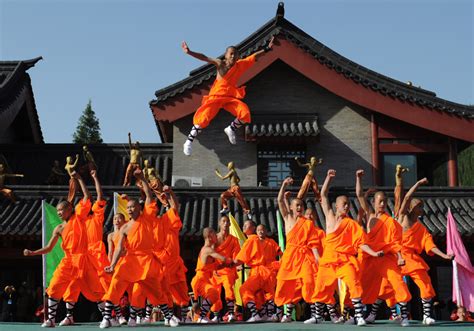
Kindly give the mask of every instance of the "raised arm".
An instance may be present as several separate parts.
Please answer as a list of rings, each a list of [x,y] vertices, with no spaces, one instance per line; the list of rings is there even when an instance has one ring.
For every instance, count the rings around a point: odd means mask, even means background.
[[[201,53],[191,51],[185,41],[183,41],[181,45],[182,48],[185,54],[187,54],[199,60],[213,64],[217,66],[218,66],[221,64],[221,60],[219,59],[209,57]]]
[[[76,154],[76,158],[74,164],[72,165],[73,169],[75,169],[78,163],[79,159],[79,154]]]
[[[295,160],[298,166],[301,167],[307,167],[310,165],[307,163],[301,163],[298,157],[295,157]]]
[[[321,190],[321,202],[320,204],[322,208],[322,209],[327,221],[330,218],[334,218],[334,213],[331,207],[328,197],[329,186],[331,181],[336,175],[336,171],[332,169],[329,169]]]
[[[24,256],[33,256],[47,254],[53,249],[57,242],[60,236],[63,229],[63,227],[61,223],[60,225],[56,226],[54,230],[51,238],[46,246],[40,249],[33,251],[26,249],[23,252]]]
[[[131,151],[132,147],[131,134],[129,131],[128,136],[129,148]]]
[[[97,194],[97,201],[102,201],[103,199],[103,193],[100,182],[99,181],[96,170],[91,170],[90,174],[94,181],[95,187]]]
[[[135,170],[134,174],[137,180],[140,180],[142,185],[142,188],[146,196],[145,205],[148,205],[152,203],[153,199],[153,195],[151,190],[149,186],[147,181],[145,180],[143,172],[139,169],[138,169],[136,170]]]
[[[286,187],[292,184],[293,184],[293,179],[290,177],[288,177],[283,180],[277,199],[280,212],[282,215],[285,221],[289,213],[289,208],[287,207],[287,203],[285,203],[285,199],[286,199],[285,195]]]
[[[180,207],[178,198],[176,196],[173,190],[169,186],[165,185],[163,188],[163,192],[169,194],[169,198],[168,200],[170,204],[170,207],[176,210],[177,211],[179,211],[179,207]]]
[[[264,46],[263,49],[261,49],[253,53],[252,55],[256,57],[257,60],[262,54],[263,54],[267,52],[271,51],[274,43],[274,37],[272,37],[269,42],[268,45]]]
[[[423,185],[427,184],[428,182],[427,178],[423,178],[415,183],[406,194],[401,204],[399,212],[399,215],[406,214],[407,212],[407,208],[411,199],[413,195],[420,186]]]
[[[366,197],[365,197],[362,186],[361,179],[364,175],[364,170],[357,170],[356,175],[356,195],[360,204],[362,209],[363,209],[367,216],[371,214],[371,209]]]
[[[78,182],[80,186],[81,190],[83,194],[83,201],[86,202],[90,199],[90,194],[84,181],[80,175],[76,172],[74,171],[72,174],[73,178],[75,178]]]
[[[216,169],[215,172],[218,177],[223,180],[225,180],[229,178],[233,175],[234,171],[235,170],[231,170],[224,176],[221,175],[218,169]]]

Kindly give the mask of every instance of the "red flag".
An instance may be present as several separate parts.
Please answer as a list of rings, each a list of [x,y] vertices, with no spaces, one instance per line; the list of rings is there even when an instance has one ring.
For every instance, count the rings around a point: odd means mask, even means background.
[[[453,292],[452,290],[453,301],[459,305],[457,306],[464,306],[467,311],[474,312],[474,268],[471,263],[469,256],[463,243],[450,209],[448,209],[447,222],[447,253],[456,255],[453,261]]]

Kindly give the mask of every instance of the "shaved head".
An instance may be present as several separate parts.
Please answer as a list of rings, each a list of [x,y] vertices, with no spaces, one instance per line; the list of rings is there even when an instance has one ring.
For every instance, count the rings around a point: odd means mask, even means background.
[[[216,233],[214,229],[210,227],[206,227],[203,231],[203,235],[204,239],[208,239],[210,235],[214,234]]]

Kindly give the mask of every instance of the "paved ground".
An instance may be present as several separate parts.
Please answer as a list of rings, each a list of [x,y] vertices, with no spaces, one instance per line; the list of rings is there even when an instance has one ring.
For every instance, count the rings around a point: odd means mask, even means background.
[[[196,331],[196,328],[206,328],[212,331],[225,330],[225,331],[251,329],[258,331],[263,330],[273,331],[274,330],[288,331],[293,330],[341,330],[362,329],[355,326],[341,325],[337,325],[326,322],[322,324],[314,325],[306,325],[301,322],[287,323],[289,324],[273,323],[255,323],[251,324],[241,323],[225,324],[203,325],[185,325],[179,327],[180,331],[191,330]],[[474,323],[438,322],[436,325],[428,327],[423,325],[417,321],[413,321],[410,326],[413,328],[429,328],[429,331],[449,330],[450,329],[459,331],[466,330],[474,330]],[[0,331],[20,331],[43,330],[39,324],[23,323],[0,323]],[[375,330],[401,330],[400,326],[394,323],[387,321],[377,321],[377,323],[365,327],[366,329]],[[75,331],[96,329],[99,330],[98,323],[82,323],[71,327],[62,327],[63,330]],[[137,326],[137,330],[150,330],[160,328],[165,328],[162,323],[156,323],[145,326]],[[110,330],[127,330],[126,326],[119,329],[115,328]]]

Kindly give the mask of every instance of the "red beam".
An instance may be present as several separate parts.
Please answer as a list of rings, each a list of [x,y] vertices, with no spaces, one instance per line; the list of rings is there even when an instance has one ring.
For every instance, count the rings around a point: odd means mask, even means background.
[[[375,114],[371,113],[371,135],[372,157],[372,181],[374,185],[380,185],[379,156],[378,133],[378,125],[375,118]]]
[[[422,144],[379,144],[379,152],[382,153],[446,153],[448,149],[446,145]]]
[[[451,138],[449,138],[449,142],[448,163],[448,184],[450,187],[454,187],[458,186],[458,181],[457,160],[457,149],[456,140]]]

